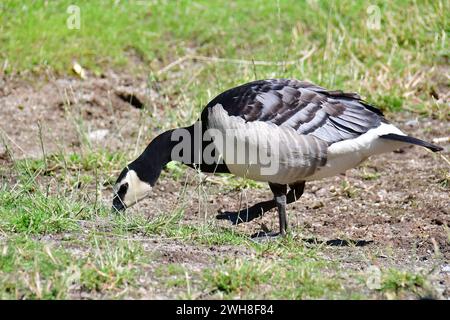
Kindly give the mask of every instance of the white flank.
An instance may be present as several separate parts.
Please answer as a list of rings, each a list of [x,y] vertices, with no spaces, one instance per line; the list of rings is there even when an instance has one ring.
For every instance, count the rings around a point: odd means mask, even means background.
[[[379,127],[370,130],[356,138],[342,141],[332,144],[328,149],[327,162],[325,166],[320,168],[312,175],[306,178],[306,180],[316,180],[337,175],[357,166],[369,157],[374,155],[393,151],[406,144],[402,142],[385,139],[379,138],[382,135],[391,133],[401,135],[406,135],[392,124],[381,123]]]

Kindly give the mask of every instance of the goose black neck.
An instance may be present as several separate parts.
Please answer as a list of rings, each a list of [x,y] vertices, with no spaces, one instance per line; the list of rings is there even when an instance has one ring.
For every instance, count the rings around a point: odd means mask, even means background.
[[[167,131],[154,138],[144,151],[134,162],[130,164],[129,168],[135,170],[141,180],[150,183],[153,187],[159,177],[162,170],[167,163],[173,160],[179,161],[188,166],[199,170],[205,172],[228,173],[229,171],[224,163],[214,163],[210,164],[203,161],[203,149],[212,141],[205,141],[202,139],[205,129],[199,121],[192,126],[170,130]],[[172,160],[172,152],[174,148],[180,142],[180,136],[183,139],[187,138],[189,143],[188,150],[189,155],[181,160],[178,158]],[[199,160],[197,155],[201,155]],[[197,139],[197,143],[193,142]]]
[[[174,130],[169,130],[154,138],[139,157],[129,165],[129,169],[135,170],[141,180],[150,183],[150,185],[154,186],[161,173],[164,166],[171,161],[171,153],[176,141],[171,141],[171,137]]]

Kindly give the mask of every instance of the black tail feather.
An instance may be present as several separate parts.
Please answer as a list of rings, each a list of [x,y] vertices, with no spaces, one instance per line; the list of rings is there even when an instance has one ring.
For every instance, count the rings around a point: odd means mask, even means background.
[[[409,136],[390,133],[390,134],[381,135],[380,138],[397,141],[408,143],[425,147],[429,149],[434,152],[442,151],[444,149],[441,147],[422,140]]]

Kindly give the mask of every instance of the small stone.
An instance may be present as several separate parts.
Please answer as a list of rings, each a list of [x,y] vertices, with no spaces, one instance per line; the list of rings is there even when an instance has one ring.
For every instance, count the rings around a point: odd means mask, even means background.
[[[314,209],[318,209],[324,206],[323,202],[319,201],[316,201],[312,204],[311,208]]]
[[[326,188],[321,188],[319,189],[315,192],[315,195],[318,197],[324,197],[328,196],[329,192]]]
[[[74,62],[72,66],[72,71],[80,77],[80,78],[85,79],[86,77],[86,73],[84,69],[78,62]]]
[[[88,135],[90,141],[93,142],[97,142],[101,141],[109,134],[109,130],[107,129],[101,129],[93,131]]]
[[[414,127],[418,126],[419,122],[417,119],[413,119],[406,121],[405,125],[409,127]]]
[[[444,265],[442,268],[442,272],[450,273],[450,265]]]
[[[389,195],[387,191],[383,189],[382,189],[378,191],[377,194],[378,199],[376,200],[381,201],[382,201],[388,198]]]

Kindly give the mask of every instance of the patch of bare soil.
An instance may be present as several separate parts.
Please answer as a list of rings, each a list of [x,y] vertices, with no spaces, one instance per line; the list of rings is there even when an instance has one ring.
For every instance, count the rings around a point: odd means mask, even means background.
[[[0,127],[3,138],[17,158],[34,157],[42,157],[41,138],[46,153],[60,152],[62,147],[67,152],[78,150],[82,141],[87,140],[93,144],[111,149],[122,147],[124,142],[129,141],[136,142],[136,136],[139,132],[142,115],[141,110],[145,104],[158,109],[158,103],[154,100],[155,90],[148,90],[146,79],[116,74],[111,72],[100,77],[92,77],[84,80],[74,77],[51,79],[45,78],[29,81],[14,79],[0,79]],[[4,153],[4,143],[1,143],[0,153]]]
[[[435,268],[437,282],[445,298],[450,296],[450,275],[448,268],[450,257],[450,212],[449,165],[443,157],[450,158],[449,140],[440,144],[446,149],[438,155],[418,147],[405,148],[396,152],[373,157],[358,168],[348,171],[345,175],[308,183],[304,194],[299,201],[288,206],[289,224],[294,233],[303,239],[323,242],[328,249],[323,254],[355,271],[365,268],[368,260],[375,265],[398,267],[414,270]],[[83,80],[72,78],[46,80],[32,85],[23,81],[3,80],[0,92],[0,126],[2,135],[18,157],[40,157],[42,153],[38,126],[40,122],[46,152],[78,150],[82,138],[80,126],[86,129],[90,140],[103,147],[119,150],[130,150],[125,145],[138,145],[138,151],[145,147],[146,142],[139,139],[151,114],[144,114],[139,109],[144,103],[150,107],[152,116],[164,117],[164,111],[154,90],[149,90],[145,80],[111,73],[102,77]],[[165,175],[158,183],[151,198],[134,207],[127,213],[144,212],[151,217],[173,211],[184,201],[186,207],[184,221],[195,224],[213,220],[218,209],[237,210],[272,197],[269,188],[226,191],[222,185],[208,182],[199,186],[197,173],[188,169],[186,176],[177,181]],[[215,257],[245,255],[241,249],[231,246],[209,247],[156,239],[154,243],[148,242],[145,247],[156,254],[155,263],[188,263],[201,268],[212,263]],[[411,135],[431,141],[434,137],[450,137],[450,124],[446,121],[418,118],[410,114],[391,114],[387,118]],[[215,221],[219,225],[249,236],[260,230],[263,224],[270,229],[278,229],[276,213],[272,211],[261,218],[248,223],[232,226],[226,221]],[[364,240],[364,246],[334,246],[336,239],[351,241]],[[0,158],[5,159],[4,149],[0,149]],[[151,297],[159,297],[159,292],[152,292]]]

